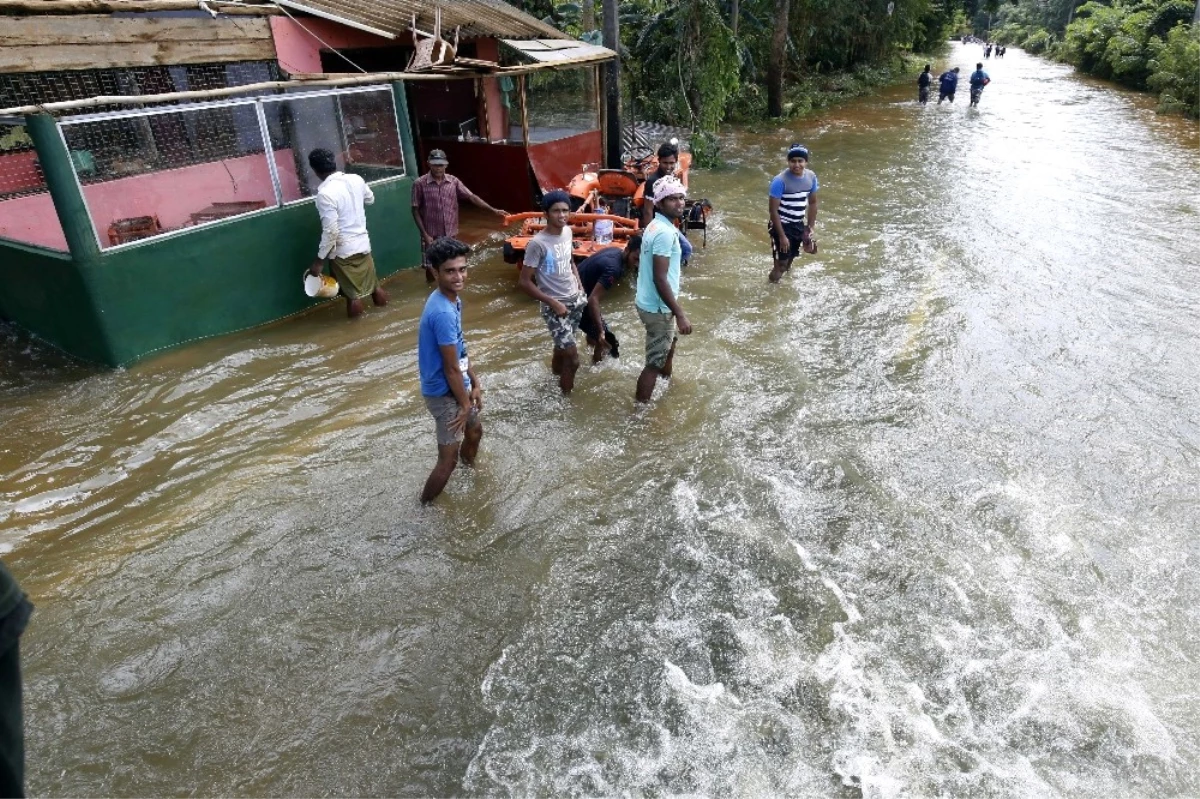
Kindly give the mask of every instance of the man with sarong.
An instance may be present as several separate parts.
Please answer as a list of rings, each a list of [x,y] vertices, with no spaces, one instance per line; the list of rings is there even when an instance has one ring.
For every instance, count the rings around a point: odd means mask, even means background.
[[[311,151],[308,158],[310,167],[321,181],[317,191],[316,204],[322,227],[322,234],[316,258],[309,268],[312,275],[320,275],[327,259],[331,270],[347,300],[348,317],[360,316],[364,310],[363,297],[370,296],[376,306],[386,305],[389,297],[379,285],[366,226],[365,206],[374,203],[374,195],[361,176],[339,172],[332,151],[319,147]]]

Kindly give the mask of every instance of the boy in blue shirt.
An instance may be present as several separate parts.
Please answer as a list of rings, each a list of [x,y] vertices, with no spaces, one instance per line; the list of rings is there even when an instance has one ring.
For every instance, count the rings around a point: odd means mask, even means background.
[[[423,489],[421,501],[427,504],[441,493],[460,459],[467,465],[473,465],[483,431],[478,415],[482,408],[482,391],[477,377],[469,361],[461,324],[461,292],[465,282],[469,246],[449,237],[436,240],[425,250],[438,287],[428,298],[420,320],[418,336],[418,361],[422,394],[436,424],[438,460]]]

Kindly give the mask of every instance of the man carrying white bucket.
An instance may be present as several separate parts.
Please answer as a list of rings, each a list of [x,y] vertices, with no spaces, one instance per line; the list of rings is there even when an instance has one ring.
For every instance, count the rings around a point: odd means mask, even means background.
[[[333,152],[319,147],[308,154],[309,165],[322,181],[317,190],[316,205],[322,226],[322,234],[317,257],[308,270],[315,276],[321,274],[325,260],[329,258],[330,270],[337,279],[347,300],[347,315],[354,318],[364,312],[363,298],[369,295],[377,306],[387,305],[388,296],[378,283],[367,230],[364,206],[374,202],[373,193],[360,176],[338,172]]]

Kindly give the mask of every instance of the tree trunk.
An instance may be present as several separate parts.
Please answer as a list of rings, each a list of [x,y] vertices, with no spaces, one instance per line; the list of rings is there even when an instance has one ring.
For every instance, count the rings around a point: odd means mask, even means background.
[[[767,108],[768,116],[779,117],[783,114],[782,101],[783,89],[782,85],[785,71],[787,34],[791,0],[774,0],[774,20],[767,74]]]
[[[732,0],[731,4],[730,19],[730,25],[733,38],[736,40],[738,35],[738,29],[740,13],[740,4],[739,0]],[[1198,0],[1198,8],[1200,8],[1200,0]]]
[[[605,88],[605,109],[604,113],[605,127],[605,163],[608,168],[621,168],[622,164],[621,154],[620,87],[620,60],[619,56],[603,66],[603,84]],[[620,49],[618,0],[602,0],[603,42],[604,46],[619,53]]]
[[[595,0],[582,0],[581,7],[581,27],[583,32],[589,32],[597,29],[596,25],[595,8]]]

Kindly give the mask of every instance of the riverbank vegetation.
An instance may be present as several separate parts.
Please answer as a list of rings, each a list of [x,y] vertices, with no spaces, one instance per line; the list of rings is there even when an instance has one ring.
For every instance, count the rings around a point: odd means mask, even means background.
[[[626,110],[640,118],[692,129],[692,146],[698,163],[717,159],[715,131],[721,121],[792,117],[897,80],[911,65],[905,55],[934,52],[965,25],[979,0],[731,0],[624,0],[619,7]],[[575,36],[599,43],[600,0],[526,0],[518,5]]]
[[[1181,113],[1192,118],[1200,118],[1200,25],[1193,21],[1197,6],[1188,0],[1095,0],[1078,5],[1076,0],[1019,0],[1013,5],[1005,5],[996,13],[989,38],[994,42],[1018,46],[1030,52],[1072,64],[1083,72],[1157,94],[1161,111]],[[976,17],[976,34],[986,35],[986,20]]]

